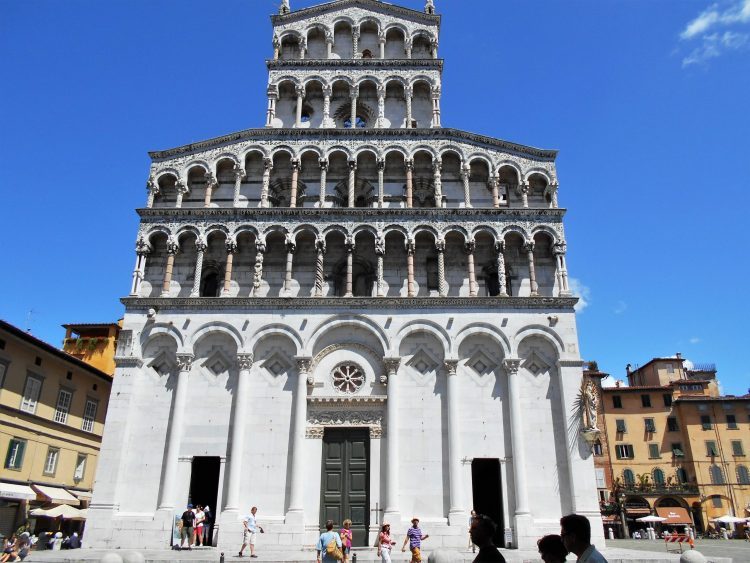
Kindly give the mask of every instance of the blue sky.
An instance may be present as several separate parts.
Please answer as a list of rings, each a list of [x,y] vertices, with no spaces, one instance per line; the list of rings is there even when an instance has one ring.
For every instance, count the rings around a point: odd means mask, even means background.
[[[750,275],[750,243],[746,231],[750,153],[750,0],[710,1],[627,0],[619,1],[435,0],[443,19],[440,53],[446,60],[442,103],[443,125],[559,151],[560,204],[567,208],[568,267],[586,301],[579,320],[582,355],[622,379],[625,365],[679,352],[694,362],[716,362],[725,393],[742,394],[750,387],[750,367],[744,355],[750,340],[742,327],[750,308],[745,295]],[[271,55],[270,14],[276,10],[277,0],[86,0],[0,0],[0,149],[4,274],[0,279],[0,316],[57,345],[63,337],[60,323],[113,321],[122,314],[119,298],[129,291],[137,221],[134,208],[144,205],[149,150],[162,149],[264,124],[266,72],[263,59]],[[424,0],[403,0],[400,4],[421,9]],[[318,2],[292,0],[293,9]]]

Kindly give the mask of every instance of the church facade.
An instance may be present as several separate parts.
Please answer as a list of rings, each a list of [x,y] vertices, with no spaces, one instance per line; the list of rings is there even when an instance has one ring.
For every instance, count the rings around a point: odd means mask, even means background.
[[[559,533],[559,517],[573,511],[590,517],[595,540],[602,535],[594,469],[581,410],[582,366],[565,258],[564,210],[558,206],[555,153],[441,126],[442,61],[437,54],[441,18],[428,0],[423,13],[373,0],[339,0],[292,12],[286,0],[273,18],[273,57],[267,61],[269,76],[265,126],[152,154],[146,206],[141,209],[133,278],[117,352],[117,366],[87,530],[88,547],[168,547],[175,517],[188,503],[210,505],[216,517],[213,540],[230,551],[241,543],[241,516],[257,505],[264,549],[312,546],[325,520],[352,519],[356,546],[372,545],[382,521],[388,521],[399,538],[415,515],[430,538],[428,547],[465,547],[469,510],[489,514],[499,525],[502,544],[529,548],[545,533]]]

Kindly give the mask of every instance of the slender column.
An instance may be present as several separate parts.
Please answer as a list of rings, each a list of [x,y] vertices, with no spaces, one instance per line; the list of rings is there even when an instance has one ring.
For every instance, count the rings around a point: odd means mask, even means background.
[[[276,103],[278,99],[278,90],[276,86],[270,85],[267,90],[268,101],[267,116],[267,120],[266,127],[272,127],[276,114]]]
[[[332,119],[330,115],[330,104],[332,93],[332,87],[329,85],[325,85],[323,89],[324,96],[323,111],[323,119],[321,124],[321,128],[335,128],[335,123]]]
[[[147,258],[152,249],[146,240],[142,238],[139,238],[136,243],[136,262],[133,274],[133,282],[131,288],[131,296],[135,296],[140,294],[141,285],[144,278]]]
[[[470,169],[468,165],[462,165],[460,173],[463,185],[464,192],[465,208],[472,208],[471,202],[470,185]]]
[[[152,208],[154,204],[155,197],[159,194],[159,186],[157,181],[152,177],[147,181],[147,208]]]
[[[205,178],[206,182],[205,186],[204,208],[209,208],[211,205],[211,201],[212,195],[214,188],[218,186],[217,178],[211,172],[205,173]]]
[[[499,296],[507,296],[507,289],[506,272],[504,252],[505,248],[505,241],[495,241],[495,248],[497,255],[497,266],[499,290]]]
[[[349,168],[348,191],[348,207],[351,208],[355,207],[355,197],[356,177],[356,173],[357,165],[356,161],[353,160],[348,162]]]
[[[194,272],[194,281],[190,297],[196,297],[200,296],[200,283],[201,283],[204,254],[207,247],[207,241],[203,236],[199,236],[196,240],[195,244],[196,248],[196,262]]]
[[[189,377],[193,359],[193,354],[177,354],[176,358],[179,370],[174,391],[174,398],[168,435],[164,474],[158,505],[159,510],[173,510],[176,506],[176,496],[175,489],[178,466],[178,459],[183,430],[185,423],[185,409],[187,405]]]
[[[167,241],[167,253],[168,253],[161,295],[161,297],[168,297],[170,292],[175,255],[179,252],[179,243],[177,239],[173,237],[169,237]]]
[[[412,59],[412,41],[410,38],[406,38],[405,41],[405,48],[406,58],[408,59]]]
[[[264,168],[262,180],[261,197],[261,207],[265,208],[269,207],[269,203],[268,198],[270,183],[270,177],[271,171],[273,167],[273,163],[271,159],[266,158],[263,160]]]
[[[559,293],[560,296],[569,296],[571,293],[568,284],[568,278],[565,255],[566,255],[566,243],[564,242],[554,243],[553,252],[556,258]]]
[[[234,169],[235,177],[234,193],[233,202],[233,207],[238,207],[241,193],[241,186],[243,178],[246,176],[246,170],[239,165],[235,165]]]
[[[383,84],[377,87],[378,103],[378,117],[376,123],[376,128],[383,128],[385,121],[385,104],[386,88]]]
[[[300,161],[295,159],[291,161],[292,171],[291,187],[290,200],[289,208],[296,208],[297,206],[298,183],[299,179],[300,165]]]
[[[291,235],[287,235],[286,246],[287,250],[286,267],[285,278],[283,292],[284,296],[289,296],[291,292],[292,275],[293,267],[293,258],[296,251],[296,241]]]
[[[518,190],[521,195],[522,199],[522,204],[524,208],[529,208],[528,196],[530,189],[529,184],[522,183],[524,184],[520,184]]]
[[[530,296],[538,296],[538,287],[536,279],[535,271],[534,256],[533,252],[534,248],[534,241],[528,242],[524,245],[524,249],[527,254],[529,271],[530,289]]]
[[[327,51],[327,59],[331,59],[332,57],[332,51],[334,43],[334,37],[332,33],[326,30],[325,35],[325,39]]]
[[[303,37],[300,41],[299,45],[300,55],[300,60],[305,60],[306,57],[307,45],[306,41]]]
[[[358,43],[360,36],[360,29],[355,27],[352,30],[353,57],[351,58],[357,59],[361,58],[361,54],[359,52],[359,47]]]
[[[415,297],[414,278],[414,264],[415,244],[413,239],[407,239],[406,243],[407,259],[407,293],[408,297]]]
[[[185,181],[181,180],[177,180],[175,186],[177,194],[176,201],[176,208],[181,208],[182,206],[184,196],[189,190],[188,186]]]
[[[351,128],[356,129],[357,127],[357,110],[358,92],[358,88],[354,87],[351,91],[350,97],[351,101],[351,112],[350,116],[351,124]]]
[[[380,60],[385,59],[385,57],[386,35],[384,31],[380,31],[379,36]]]
[[[273,58],[274,60],[278,60],[280,55],[281,45],[280,40],[278,36],[274,35],[273,40]]]
[[[433,173],[434,193],[435,203],[437,208],[443,208],[442,181],[442,163],[439,159],[433,162]]]
[[[406,110],[406,128],[411,130],[413,121],[412,114],[412,110],[413,88],[409,86],[405,88]],[[408,57],[411,58],[411,56]]]
[[[445,360],[445,366],[447,373],[447,396],[448,452],[449,461],[448,465],[449,477],[449,524],[453,525],[459,521],[457,517],[465,512],[460,480],[461,468],[460,422],[459,409],[459,383],[457,373],[458,360]]]
[[[302,124],[302,114],[303,102],[305,94],[305,87],[300,85],[296,87],[297,100],[296,107],[296,112],[295,127],[300,128]]]
[[[475,271],[474,251],[475,251],[476,244],[474,240],[470,240],[465,243],[464,249],[467,255],[467,260],[469,283],[469,295],[472,297],[476,297],[478,293],[478,288],[476,280]]]
[[[240,488],[245,441],[245,432],[249,398],[250,380],[250,372],[254,359],[252,353],[239,353],[237,357],[239,372],[235,398],[234,417],[235,422],[231,428],[231,449],[228,467],[229,475],[225,506],[225,510],[239,511]]]
[[[400,493],[399,482],[399,473],[401,466],[400,457],[401,453],[399,445],[399,428],[398,395],[397,387],[398,383],[397,373],[400,362],[400,357],[385,357],[384,362],[388,374],[387,387],[387,400],[386,419],[387,429],[386,454],[387,458],[386,489],[386,496],[384,521],[400,522],[398,502]]]
[[[316,259],[315,288],[314,293],[315,297],[323,297],[324,271],[324,256],[326,252],[326,243],[325,238],[320,237],[316,239],[315,245],[317,254]]]
[[[438,47],[438,42],[435,38],[430,41],[430,52],[433,59],[437,59]]]
[[[296,513],[296,520],[303,524],[304,500],[304,491],[306,476],[305,465],[306,461],[303,451],[304,446],[307,408],[307,387],[310,367],[312,358],[307,357],[297,357],[298,376],[296,390],[293,399],[293,407],[294,415],[292,437],[292,469],[289,508],[289,513]]]
[[[353,256],[355,248],[355,240],[351,237],[347,237],[345,244],[345,248],[347,255],[346,289],[345,297],[353,297]]]
[[[377,159],[378,177],[378,207],[382,208],[384,204],[384,177],[385,159]]]
[[[225,268],[224,283],[221,295],[223,297],[229,296],[231,287],[231,283],[233,260],[234,253],[237,251],[237,243],[234,239],[228,238],[226,241],[227,258]]]
[[[432,90],[431,95],[433,107],[433,114],[431,126],[433,128],[437,128],[441,127],[441,122],[440,101],[441,91],[440,86],[435,86]]]
[[[264,255],[266,251],[266,245],[264,241],[256,240],[256,254],[254,266],[253,281],[253,286],[252,295],[257,298],[262,281],[263,267]]]
[[[558,184],[551,184],[546,188],[545,193],[550,195],[550,201],[549,208],[558,208]]]
[[[524,444],[524,428],[522,423],[520,393],[518,376],[521,360],[509,358],[502,361],[508,378],[508,387],[512,451],[516,506],[515,511],[516,516],[528,514],[529,511]]]
[[[405,161],[406,183],[406,208],[413,208],[413,172],[414,164],[413,160],[409,159]]]
[[[500,207],[499,190],[499,178],[496,176],[492,176],[490,180],[490,184],[492,193],[493,207],[498,208]]]
[[[436,248],[438,255],[438,288],[439,296],[443,297],[447,296],[448,290],[445,274],[445,251],[446,245],[445,240],[441,239],[436,241]]]
[[[375,242],[375,251],[377,258],[377,297],[384,297],[384,266],[385,244],[385,239],[383,235],[379,234]]]
[[[320,171],[320,179],[319,202],[319,207],[321,208],[325,207],[326,193],[327,173],[329,162],[325,159],[319,159]]]

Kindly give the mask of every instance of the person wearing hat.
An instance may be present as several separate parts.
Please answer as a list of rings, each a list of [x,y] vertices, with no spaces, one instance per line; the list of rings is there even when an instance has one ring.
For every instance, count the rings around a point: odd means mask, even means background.
[[[411,519],[412,527],[408,529],[402,548],[402,552],[406,552],[406,546],[408,541],[412,556],[411,559],[411,563],[421,563],[422,560],[421,555],[421,542],[429,537],[429,535],[425,535],[419,527],[419,519],[415,517]]]
[[[384,522],[381,527],[381,531],[379,534],[377,547],[378,549],[378,554],[381,558],[381,563],[391,563],[390,555],[392,547],[396,542],[391,539],[390,532],[390,523]]]
[[[186,509],[181,516],[182,526],[180,533],[180,548],[183,549],[186,538],[188,542],[188,550],[190,550],[193,542],[193,534],[195,518],[195,514],[192,504],[188,504]]]

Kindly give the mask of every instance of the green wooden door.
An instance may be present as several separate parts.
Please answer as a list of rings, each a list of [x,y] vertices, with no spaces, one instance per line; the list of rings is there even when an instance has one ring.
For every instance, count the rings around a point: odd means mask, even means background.
[[[321,528],[329,518],[335,522],[335,532],[340,529],[344,520],[348,518],[352,520],[353,547],[367,546],[367,534],[369,523],[369,429],[326,429],[323,441],[323,459],[321,493]]]

